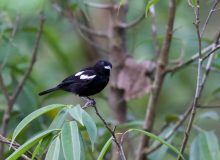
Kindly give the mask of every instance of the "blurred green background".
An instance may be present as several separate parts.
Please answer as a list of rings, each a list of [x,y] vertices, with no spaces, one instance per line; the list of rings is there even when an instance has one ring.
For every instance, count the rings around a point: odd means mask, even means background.
[[[93,64],[98,59],[107,59],[108,57],[104,52],[92,53],[91,47],[80,35],[77,28],[53,8],[56,1],[31,0],[33,1],[22,0],[0,0],[0,54],[1,72],[8,91],[12,93],[15,87],[28,67],[36,36],[36,30],[38,27],[38,16],[40,11],[43,10],[46,19],[44,27],[44,32],[41,40],[36,62],[33,70],[15,104],[8,129],[8,137],[10,137],[17,124],[26,116],[38,108],[51,104],[61,103],[66,104],[75,104],[82,103],[78,97],[61,91],[42,97],[38,97],[38,92],[54,86],[66,77],[77,71],[81,68]],[[156,115],[156,124],[154,128],[158,131],[166,122],[166,118],[172,115],[178,115],[183,113],[190,103],[193,98],[195,91],[197,70],[196,63],[184,68],[172,75],[168,75],[165,80],[159,100]],[[180,0],[178,2],[177,11],[174,28],[175,28],[170,54],[170,62],[177,60],[183,52],[182,61],[187,60],[198,51],[198,43],[195,28],[193,24],[194,20],[194,14],[193,10],[186,1]],[[149,16],[136,26],[128,30],[126,34],[127,46],[128,52],[139,62],[146,60],[153,60],[154,56],[154,51],[151,33],[151,22]],[[202,130],[215,131],[216,135],[220,134],[220,127],[218,115],[218,109],[214,109],[208,110],[202,109],[198,111],[195,125]],[[206,105],[206,104],[219,105],[220,101],[219,86],[219,72],[211,72],[199,103]],[[128,121],[137,122],[136,127],[140,127],[144,119],[148,98],[148,93],[144,96],[128,101]],[[162,43],[165,34],[168,11],[168,1],[160,1],[155,5],[156,13],[156,21],[158,28],[158,40]],[[18,142],[22,143],[37,132],[46,128],[57,113],[52,112],[37,120],[19,136]],[[220,13],[215,11],[215,14],[211,19],[204,34],[203,47],[208,46],[214,39],[220,25]],[[107,121],[114,122],[107,100],[108,96],[108,86],[103,92],[95,96],[98,108]],[[132,21],[145,12],[145,2],[142,0],[129,0],[129,6],[128,10],[127,21]],[[201,3],[201,24],[203,24],[211,6],[211,1],[206,1]],[[97,10],[86,7],[87,17],[98,25],[103,23],[94,18],[99,14]],[[6,102],[1,89],[0,94],[0,117],[2,117],[4,110],[6,106]],[[64,5],[69,5],[73,6],[73,12],[78,12],[83,8],[78,7],[74,8],[77,2],[73,0],[58,2]],[[103,127],[100,127],[100,141],[97,145],[96,153],[106,139],[103,132]],[[180,133],[176,135],[173,144],[179,148],[182,139],[181,128]],[[220,58],[217,54],[213,64],[216,69],[220,69]],[[94,113],[91,108],[88,110],[96,120],[98,125],[102,126]],[[15,24],[17,28],[15,36],[11,38],[12,31]],[[173,154],[169,153],[160,159],[173,158]],[[198,129],[193,129],[193,135],[197,135]],[[110,1],[99,1],[102,3],[107,3]]]

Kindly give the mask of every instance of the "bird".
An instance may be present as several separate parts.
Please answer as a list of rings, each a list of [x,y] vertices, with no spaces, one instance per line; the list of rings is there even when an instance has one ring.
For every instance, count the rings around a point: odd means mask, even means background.
[[[37,95],[41,96],[55,91],[62,90],[68,92],[70,92],[82,98],[87,103],[83,106],[86,107],[91,105],[95,105],[95,101],[88,96],[90,96],[94,95],[100,92],[105,88],[109,81],[111,69],[112,69],[112,65],[109,61],[103,60],[99,60],[92,66],[84,68],[72,75],[66,78],[62,81],[58,85],[54,87],[41,92]]]

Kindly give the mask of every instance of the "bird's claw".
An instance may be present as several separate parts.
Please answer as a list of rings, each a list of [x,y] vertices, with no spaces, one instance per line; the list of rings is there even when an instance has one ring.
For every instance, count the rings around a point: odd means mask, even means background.
[[[89,99],[91,98],[87,99],[85,104],[82,108],[84,109],[88,107],[90,107],[96,105],[96,103],[94,99]]]

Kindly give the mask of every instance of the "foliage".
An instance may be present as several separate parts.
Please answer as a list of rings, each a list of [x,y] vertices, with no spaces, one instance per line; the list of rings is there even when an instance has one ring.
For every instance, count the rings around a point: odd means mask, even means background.
[[[87,25],[101,33],[109,33],[107,29],[110,25],[107,19],[109,15],[101,9],[89,6],[86,2],[108,6],[108,1],[83,1],[79,0],[61,1],[49,1],[37,0],[33,1],[1,0],[0,5],[0,73],[10,96],[28,68],[38,31],[38,16],[43,11],[46,19],[35,65],[18,98],[13,106],[6,137],[14,142],[18,142],[21,146],[15,151],[5,147],[4,158],[15,159],[26,153],[33,159],[44,157],[48,159],[108,159],[112,157],[111,147],[114,140],[104,125],[97,117],[92,109],[82,110],[78,104],[79,100],[77,96],[59,92],[41,98],[36,94],[41,90],[52,87],[64,78],[83,67],[93,63],[97,59],[106,58],[108,54],[96,47],[92,47],[91,42],[85,41],[85,36],[90,38],[104,49],[108,50],[109,41],[105,41],[102,36],[93,38],[88,32],[82,32],[78,23]],[[127,101],[127,115],[128,121],[118,125],[107,100],[111,93],[108,88],[100,94],[95,96],[96,104],[107,123],[112,129],[117,124],[115,131],[117,136],[125,132],[129,132],[123,145],[127,158],[131,159],[136,155],[128,150],[136,151],[139,141],[140,133],[146,134],[151,137],[150,147],[158,146],[159,141],[164,145],[149,155],[149,160],[174,160],[179,153],[180,148],[187,123],[183,123],[169,139],[167,135],[174,129],[175,125],[182,117],[184,112],[194,97],[196,82],[196,60],[195,62],[167,75],[165,79],[157,101],[156,118],[152,133],[145,132],[142,127],[150,93],[132,100]],[[220,56],[216,51],[207,81],[200,97],[195,120],[188,144],[190,148],[183,153],[184,159],[197,160],[203,159],[212,160],[219,156],[219,111],[218,113],[220,90],[219,82]],[[165,38],[166,27],[168,14],[168,1],[150,0],[141,0],[135,1],[129,0],[127,13],[121,24],[132,24],[141,14],[146,16],[140,23],[126,30],[125,39],[126,43],[125,47],[130,57],[134,58],[136,62],[142,62],[148,60],[156,61],[155,39],[161,47]],[[188,60],[198,52],[198,41],[194,25],[193,26],[197,1],[193,0],[184,1],[177,0],[177,11],[174,26],[173,37],[169,55],[168,68],[172,68]],[[202,39],[202,47],[205,48],[213,42],[218,32],[219,22],[217,14],[213,14]],[[201,26],[205,23],[206,17],[214,1],[200,2],[201,8],[200,16]],[[7,105],[2,89],[0,89],[0,112],[1,122]],[[118,0],[119,9],[114,12],[118,23],[122,7],[127,1]],[[154,19],[157,31],[156,38],[152,37],[152,23]],[[152,18],[151,11],[152,6],[154,7],[156,19]],[[71,21],[70,17],[77,18],[77,21]],[[120,43],[120,40],[116,39],[114,43]],[[203,61],[204,68],[208,61]],[[205,105],[211,108],[201,108]],[[150,81],[155,81],[154,77]]]

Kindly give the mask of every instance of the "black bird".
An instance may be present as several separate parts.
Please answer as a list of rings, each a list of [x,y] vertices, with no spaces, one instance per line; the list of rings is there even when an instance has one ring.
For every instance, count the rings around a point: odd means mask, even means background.
[[[88,102],[85,105],[86,108],[89,105],[94,105],[95,101],[88,96],[90,96],[100,92],[101,91],[105,88],[109,81],[110,74],[111,68],[112,70],[112,65],[110,62],[103,60],[99,60],[94,66],[85,68],[80,70],[80,71],[66,78],[59,84],[55,87],[44,91],[39,93],[40,96],[43,95],[59,90],[62,90],[73,93],[81,97],[82,98]]]

